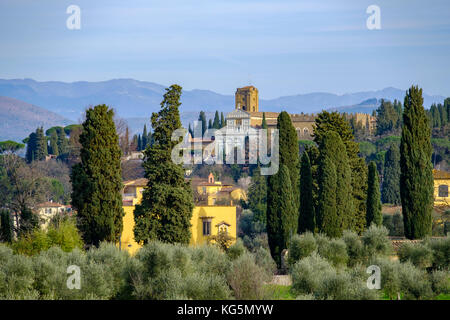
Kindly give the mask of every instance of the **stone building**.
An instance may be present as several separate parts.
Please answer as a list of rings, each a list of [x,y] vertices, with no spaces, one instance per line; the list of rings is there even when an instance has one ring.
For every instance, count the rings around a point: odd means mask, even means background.
[[[231,112],[227,115],[227,127],[229,126],[234,132],[247,132],[249,127],[257,128],[261,128],[264,113],[269,132],[277,127],[277,118],[280,113],[274,112],[259,112],[259,105],[258,90],[253,86],[246,86],[248,87],[238,88],[235,95],[235,110]],[[303,140],[312,140],[312,136],[315,117],[314,115],[298,114],[290,114],[293,126],[296,128],[298,139]]]
[[[253,128],[261,128],[264,113],[269,131],[276,128],[277,122],[278,112],[259,112],[259,105],[258,90],[253,86],[247,86],[242,88],[238,88],[235,95],[235,110],[227,115],[227,126],[231,126],[232,130],[236,132],[248,132],[248,124]],[[297,134],[299,140],[312,140],[312,138],[316,115],[312,114],[290,114],[292,123],[296,130]],[[353,114],[346,114],[347,119],[354,118],[356,123],[361,123],[361,125],[368,128],[370,132],[374,132],[376,125],[376,117],[362,113],[355,113]]]

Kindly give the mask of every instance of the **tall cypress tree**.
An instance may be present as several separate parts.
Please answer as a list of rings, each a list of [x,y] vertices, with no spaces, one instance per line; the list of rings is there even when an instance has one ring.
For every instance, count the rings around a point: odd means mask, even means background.
[[[331,158],[326,157],[321,160],[319,168],[319,191],[318,206],[316,214],[316,220],[318,231],[322,232],[331,237],[338,237],[342,235],[341,219],[338,215],[336,205],[336,186],[337,176],[336,167]]]
[[[400,167],[400,155],[399,148],[396,144],[392,144],[388,150],[385,155],[385,160],[383,181],[382,186],[382,199],[383,203],[387,203],[397,205],[401,205],[400,190],[400,176],[401,172]]]
[[[225,120],[223,112],[221,112],[220,127],[221,128],[225,127],[226,125],[226,120]]]
[[[292,189],[290,181],[290,172],[286,165],[280,165],[279,171],[276,175],[269,176],[268,181],[267,206],[267,229],[269,245],[272,257],[276,262],[279,267],[281,264],[281,254],[284,249],[287,248],[290,237],[296,233],[298,221],[298,214],[297,214],[292,195]]]
[[[313,197],[313,186],[312,173],[310,161],[309,157],[307,152],[305,151],[301,157],[300,176],[300,206],[298,226],[298,232],[301,233],[308,231],[313,232],[315,231],[314,200]]]
[[[266,224],[267,197],[267,182],[266,177],[260,174],[260,168],[258,167],[254,172],[251,179],[251,182],[248,189],[248,204],[250,209],[253,213],[254,221],[256,221]]]
[[[138,134],[137,141],[137,149],[138,151],[142,151],[143,150],[142,147],[142,141],[141,136],[142,135]]]
[[[322,201],[326,201],[326,197],[323,196],[324,193],[328,192],[329,186],[321,175],[326,174],[329,179],[333,179],[332,171],[328,172],[325,167],[329,162],[333,163],[336,173],[336,186],[335,193],[337,222],[332,217],[332,226],[325,226],[326,217],[323,212],[320,212],[322,224],[320,227],[330,236],[334,237],[342,235],[343,230],[352,229],[352,224],[354,217],[354,212],[351,183],[351,175],[348,157],[346,151],[345,145],[339,135],[333,131],[328,131],[323,137],[319,148],[320,152],[319,167],[319,185],[322,180],[319,192],[323,195],[319,197],[319,207],[327,205],[320,203]]]
[[[379,226],[383,225],[382,224],[382,217],[380,195],[379,183],[379,179],[375,162],[371,161],[368,167],[368,189],[366,212],[366,217],[367,227],[374,223]]]
[[[68,140],[66,136],[66,134],[63,128],[61,126],[60,130],[57,130],[58,138],[57,145],[58,143],[58,151],[60,155],[68,152]]]
[[[114,111],[105,105],[98,105],[86,111],[86,119],[82,125],[82,132],[79,139],[81,146],[81,162],[73,167],[71,176],[72,186],[72,205],[77,211],[77,221],[79,229],[86,244],[98,246],[101,241],[119,242],[123,227],[123,215],[121,189],[122,191],[121,168],[121,151],[119,145],[119,140],[113,119]]]
[[[198,121],[199,119],[199,126],[201,123],[202,132],[202,136],[203,136],[207,129],[207,124],[206,115],[204,111],[200,111]]]
[[[52,131],[51,133],[50,140],[50,145],[51,153],[56,156],[59,155],[58,144],[58,137],[56,131]]]
[[[181,126],[179,113],[180,99],[182,88],[177,85],[173,85],[166,89],[159,113],[153,113],[151,119],[153,130],[153,142],[145,151],[145,160],[144,164],[145,176],[148,180],[147,186],[144,190],[141,204],[136,206],[134,213],[135,219],[134,233],[136,241],[146,243],[155,239],[171,243],[189,243],[191,235],[190,228],[190,221],[194,207],[192,191],[189,182],[185,182],[183,166],[175,163],[171,159],[172,148],[179,142],[171,140],[172,133]]]
[[[37,136],[35,132],[33,132],[29,135],[27,143],[26,158],[27,162],[30,163],[35,160],[36,160],[36,156],[37,140]]]
[[[353,218],[348,228],[360,234],[364,231],[366,223],[365,215],[366,215],[367,178],[367,167],[364,159],[358,156],[359,150],[359,145],[355,142],[351,127],[344,115],[337,112],[332,112],[322,111],[317,117],[315,121],[314,134],[314,141],[320,146],[322,140],[325,134],[330,130],[338,133],[345,146],[351,170],[351,182],[353,202],[354,207]]]
[[[145,150],[148,144],[148,136],[146,124],[144,124],[143,133],[141,139],[141,150]]]
[[[48,148],[47,139],[44,133],[43,127],[41,127],[36,130],[36,160],[44,160],[45,158],[48,154]]]
[[[403,124],[400,148],[400,165],[401,169],[400,182],[400,188],[405,235],[408,239],[418,239],[423,238],[431,234],[432,226],[433,186],[433,181],[431,157],[432,153],[431,138],[431,132],[428,119],[423,106],[422,90],[416,86],[412,86],[408,91],[405,97],[404,103]]]
[[[267,129],[267,123],[265,115],[265,112],[263,112],[262,126],[261,124],[262,129]]]
[[[279,157],[280,165],[286,165],[289,170],[291,185],[291,189],[293,193],[294,205],[298,214],[299,202],[299,150],[297,136],[294,126],[292,124],[290,116],[287,112],[284,111],[279,114],[277,121],[277,127],[279,131]]]
[[[220,128],[220,123],[219,114],[217,110],[216,110],[213,123],[212,126],[212,128],[216,129],[220,129],[221,127]]]

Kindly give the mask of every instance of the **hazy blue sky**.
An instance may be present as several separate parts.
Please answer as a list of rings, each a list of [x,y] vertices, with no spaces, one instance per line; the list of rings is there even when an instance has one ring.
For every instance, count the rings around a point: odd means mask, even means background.
[[[38,0],[0,0],[0,78],[32,78],[38,80],[76,81],[80,80],[95,81],[116,78],[131,78],[165,84],[179,83],[186,89],[208,89],[225,94],[234,94],[235,88],[250,83],[258,87],[262,98],[272,98],[284,95],[322,91],[338,93],[380,89],[389,86],[405,89],[414,83],[421,85],[426,93],[450,96],[450,0],[356,0],[352,1],[322,0],[127,0]],[[381,9],[381,30],[366,29],[367,7],[376,3]],[[73,3],[81,8],[81,30],[68,30],[66,8]]]

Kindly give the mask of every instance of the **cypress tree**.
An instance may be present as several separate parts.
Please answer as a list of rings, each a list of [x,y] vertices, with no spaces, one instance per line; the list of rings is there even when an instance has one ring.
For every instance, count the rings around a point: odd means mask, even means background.
[[[276,262],[279,267],[281,264],[281,254],[284,249],[287,248],[290,237],[297,232],[298,217],[292,196],[292,189],[290,181],[290,172],[286,165],[281,165],[277,174],[268,177],[267,207],[267,229],[269,245],[272,257]]]
[[[253,220],[266,224],[267,197],[267,182],[266,177],[260,174],[260,168],[258,167],[254,172],[248,190],[248,201],[249,209],[254,213]]]
[[[45,158],[48,154],[48,148],[47,139],[44,133],[43,127],[41,127],[36,130],[36,160],[44,160]]]
[[[57,143],[58,145],[58,152],[60,155],[68,152],[68,140],[66,136],[66,134],[63,128],[61,128],[61,129],[57,131],[58,137]]]
[[[82,125],[82,132],[79,138],[81,145],[81,162],[73,167],[71,175],[72,189],[72,205],[77,211],[77,221],[78,227],[86,244],[98,246],[101,241],[118,242],[122,233],[124,213],[122,207],[122,199],[121,192],[122,188],[121,171],[121,151],[119,145],[119,139],[113,119],[114,111],[105,105],[98,105],[86,111],[86,119]]]
[[[382,199],[383,203],[387,203],[397,205],[401,205],[400,190],[400,155],[399,148],[396,144],[392,144],[386,153],[385,156],[384,174],[382,186]]]
[[[325,167],[329,162],[333,163],[336,174],[335,202],[337,221],[332,217],[330,218],[331,226],[326,226],[325,223],[327,220],[323,212],[320,213],[322,224],[320,228],[330,236],[334,237],[342,235],[343,230],[352,229],[354,214],[351,183],[351,175],[350,168],[345,146],[340,137],[335,131],[329,131],[324,135],[319,148],[320,152],[319,167],[319,207],[324,206],[325,209],[327,204],[321,204],[320,201],[327,201],[323,193],[327,194],[331,187],[322,175],[326,174],[328,179],[334,179],[332,171],[328,172]],[[320,180],[323,183],[320,185]]]
[[[298,227],[298,232],[301,233],[308,231],[313,232],[315,231],[314,202],[313,197],[313,186],[312,173],[310,161],[309,157],[307,152],[305,151],[301,157],[300,176],[300,205]]]
[[[374,223],[379,226],[383,225],[382,224],[382,217],[379,184],[379,179],[375,162],[371,161],[368,167],[368,189],[366,212],[366,220],[368,228],[372,223]]]
[[[145,150],[148,144],[148,136],[146,124],[144,124],[143,133],[141,139],[141,150]]]
[[[37,136],[35,132],[33,132],[29,135],[27,143],[26,158],[27,162],[30,163],[35,160],[36,160],[36,156],[37,140]]]
[[[400,182],[400,190],[404,223],[405,236],[410,239],[419,239],[431,235],[432,225],[432,218],[431,214],[433,205],[433,181],[431,157],[432,153],[431,138],[431,132],[428,119],[423,106],[422,90],[416,86],[412,86],[408,91],[405,97],[404,103],[403,124],[400,148],[400,165],[401,169]]]
[[[299,150],[296,131],[287,112],[283,111],[278,117],[277,122],[277,127],[279,131],[279,161],[280,165],[286,165],[289,170],[291,185],[291,189],[293,193],[294,205],[298,214],[299,202]]]
[[[50,146],[51,152],[52,154],[57,156],[59,155],[58,144],[58,137],[56,131],[52,131],[51,133],[50,140]]]
[[[336,112],[330,112],[324,111],[317,115],[315,122],[314,133],[314,141],[320,146],[323,138],[328,131],[334,131],[338,133],[345,146],[351,171],[351,184],[354,212],[348,228],[360,234],[364,231],[366,223],[365,217],[366,213],[367,181],[367,167],[364,159],[359,157],[359,145],[355,142],[351,127],[345,118],[345,116]]]
[[[326,157],[321,160],[319,168],[319,195],[316,221],[319,231],[324,233],[330,237],[338,237],[342,235],[341,220],[337,213],[336,189],[337,176],[336,167],[330,157]]]
[[[210,119],[209,118],[208,125],[208,129],[209,129],[213,128],[212,120]]]
[[[220,129],[221,127],[220,128],[220,123],[219,114],[217,110],[216,110],[213,123],[212,126],[212,128],[216,129]]]
[[[199,117],[198,119],[200,123],[199,122],[199,126],[201,123],[201,128],[202,136],[202,138],[207,129],[207,123],[206,116],[204,111],[200,111]]]
[[[8,210],[1,209],[3,210],[0,210],[0,241],[5,242],[11,243],[13,239],[13,224],[10,213]]]
[[[144,243],[157,239],[164,242],[173,243],[189,243],[191,235],[190,228],[190,221],[194,207],[192,190],[189,183],[184,180],[184,170],[181,164],[177,164],[172,161],[171,154],[173,147],[179,142],[171,140],[172,133],[181,126],[179,113],[180,99],[182,88],[177,85],[173,85],[166,89],[159,113],[153,113],[151,119],[153,130],[153,142],[145,151],[145,160],[143,165],[148,183],[144,190],[141,204],[136,206],[134,213],[135,221],[134,233],[136,241]]]
[[[268,128],[267,125],[265,114],[265,112],[263,112],[262,126],[261,124],[262,129],[266,129]]]
[[[138,151],[142,151],[143,150],[142,145],[142,141],[140,133],[137,138],[137,145]]]
[[[191,125],[189,122],[188,131],[189,133],[192,138],[194,137],[194,135],[193,131],[191,127]]]
[[[224,117],[223,112],[221,112],[220,127],[221,128],[225,127],[226,125],[226,121]]]

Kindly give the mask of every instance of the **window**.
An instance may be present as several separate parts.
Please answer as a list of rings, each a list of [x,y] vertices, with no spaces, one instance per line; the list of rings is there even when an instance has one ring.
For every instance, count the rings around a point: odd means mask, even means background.
[[[448,197],[449,192],[448,191],[448,185],[439,185],[438,190],[438,196],[441,197]]]
[[[52,209],[50,208],[46,208],[45,211],[46,214],[51,214]]]
[[[304,135],[305,136],[309,135],[309,131],[308,128],[305,128],[303,129]]]
[[[203,234],[204,236],[208,236],[211,235],[211,221],[204,220],[203,223]]]

